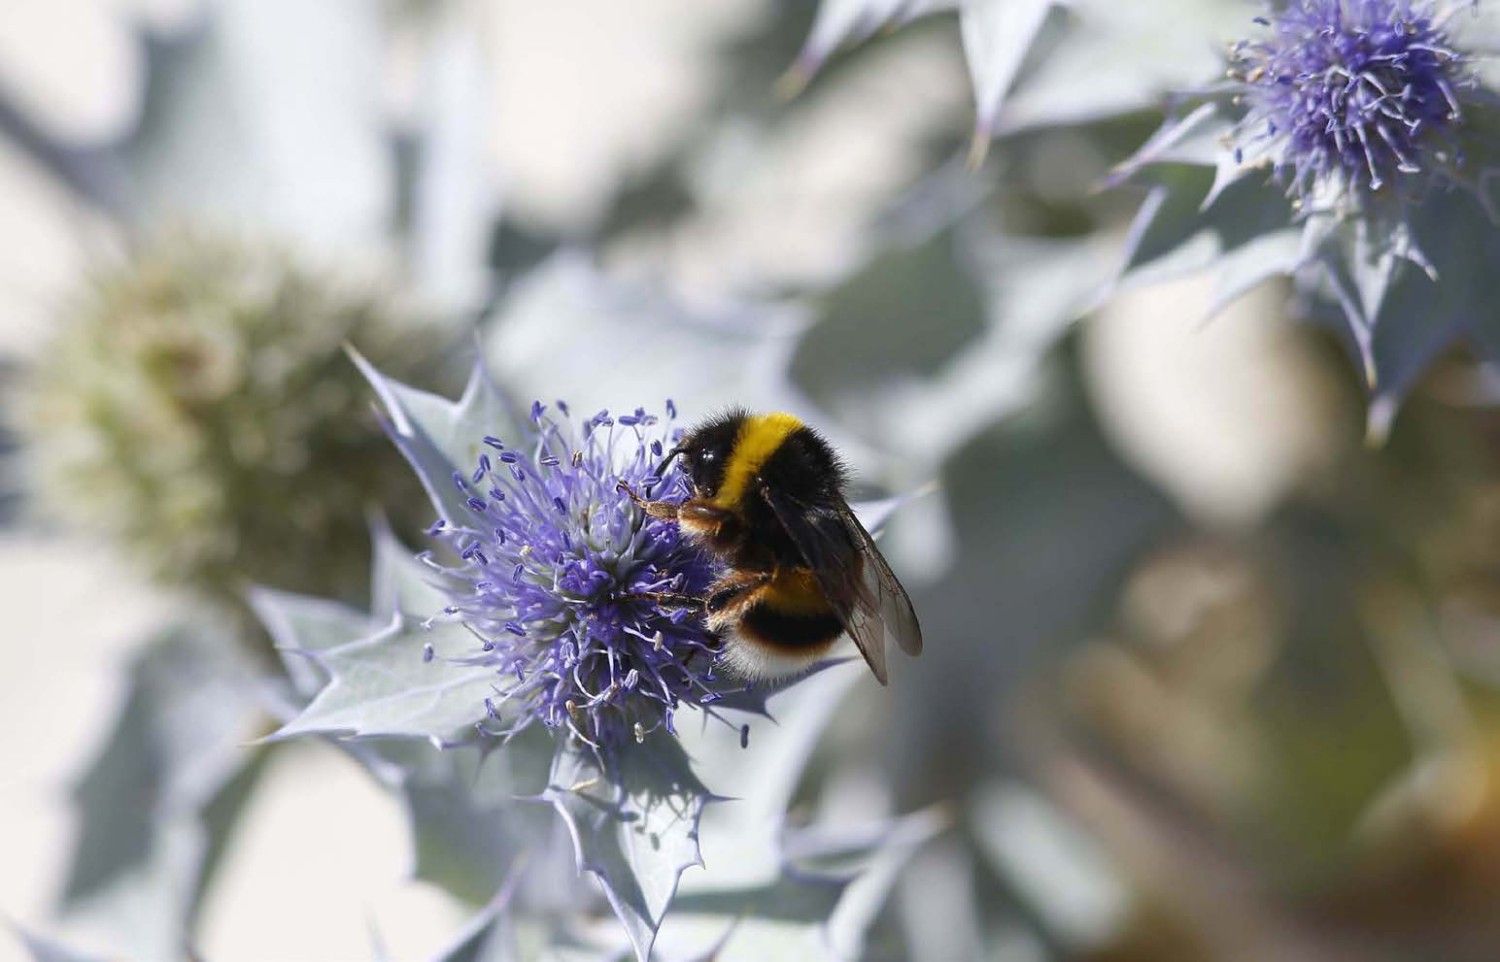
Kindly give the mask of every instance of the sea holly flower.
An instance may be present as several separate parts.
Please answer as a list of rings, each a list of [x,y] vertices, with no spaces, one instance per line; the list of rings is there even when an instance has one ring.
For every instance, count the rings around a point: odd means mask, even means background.
[[[686,478],[674,464],[662,477],[654,473],[681,430],[673,426],[676,410],[668,400],[665,420],[642,409],[613,417],[606,410],[575,420],[561,400],[550,409],[534,402],[522,437],[509,442],[488,434],[471,473],[455,472],[451,480],[468,510],[461,518],[440,520],[428,532],[449,548],[457,563],[449,565],[425,555],[451,587],[443,617],[459,621],[473,633],[481,649],[467,659],[494,670],[495,685],[480,732],[507,737],[537,722],[602,750],[643,739],[660,728],[671,732],[680,706],[706,707],[718,699],[717,645],[693,600],[704,596],[715,572],[708,556],[682,536],[674,523],[649,518],[632,503],[629,492],[671,501],[687,498]]]
[[[704,809],[715,797],[696,775],[676,734],[682,708],[696,708],[743,751],[748,727],[778,686],[750,686],[717,672],[717,646],[696,603],[716,574],[710,558],[683,540],[674,525],[646,517],[629,493],[672,500],[688,493],[676,470],[656,474],[677,434],[674,411],[576,416],[564,404],[535,404],[521,417],[477,365],[462,398],[454,403],[388,379],[356,353],[355,360],[383,401],[389,433],[414,469],[439,516],[429,529],[436,546],[377,587],[377,612],[387,620],[353,637],[316,630],[313,644],[294,644],[327,682],[274,737],[321,734],[345,738],[416,737],[446,748],[468,745],[502,753],[517,796],[550,805],[567,826],[579,870],[594,874],[641,960],[646,959],[684,870],[701,862],[697,832]],[[315,608],[288,604],[262,592],[258,604],[285,644],[293,623],[322,623]]]
[[[1231,138],[1239,161],[1269,163],[1299,202],[1329,191],[1359,205],[1382,191],[1401,193],[1415,179],[1456,169],[1460,160],[1454,133],[1465,117],[1459,96],[1473,85],[1469,57],[1456,48],[1447,28],[1453,9],[1441,13],[1430,0],[1293,0],[1271,18],[1257,17],[1265,35],[1232,45],[1230,75],[1245,112]]]
[[[503,743],[536,726],[559,737],[557,743],[585,747],[604,766],[627,747],[672,738],[683,706],[724,721],[723,710],[759,713],[775,685],[753,685],[718,671],[718,642],[704,623],[700,601],[718,572],[712,557],[685,539],[672,522],[649,518],[632,496],[671,500],[688,496],[687,481],[676,467],[657,473],[680,432],[670,400],[661,416],[640,409],[616,416],[603,412],[577,417],[562,403],[533,403],[520,418],[478,364],[461,399],[453,403],[388,379],[357,353],[353,356],[384,402],[389,433],[415,470],[439,516],[427,530],[436,547],[418,554],[425,585],[404,591],[380,637],[309,653],[333,677],[283,734],[322,731],[358,736],[418,736],[444,747],[478,740]]]
[[[1268,8],[1250,35],[1229,46],[1228,81],[1192,94],[1185,113],[1172,119],[1120,168],[1115,182],[1133,179],[1154,184],[1130,235],[1123,278],[1133,283],[1196,270],[1212,270],[1220,280],[1215,309],[1271,276],[1290,275],[1310,315],[1338,317],[1371,392],[1369,432],[1383,438],[1403,398],[1435,358],[1460,342],[1493,356],[1500,348],[1500,327],[1486,306],[1496,297],[1493,265],[1500,238],[1489,192],[1500,157],[1500,116],[1477,57],[1476,27],[1490,25],[1477,4],[1440,5],[1436,0],[1291,0]]]

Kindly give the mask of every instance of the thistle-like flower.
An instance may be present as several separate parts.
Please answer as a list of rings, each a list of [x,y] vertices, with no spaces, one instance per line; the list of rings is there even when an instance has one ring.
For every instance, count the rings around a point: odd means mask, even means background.
[[[39,501],[47,512],[121,547],[159,579],[241,612],[243,586],[249,581],[357,598],[368,583],[368,505],[409,505],[419,491],[369,415],[366,384],[348,362],[343,346],[351,342],[405,376],[426,380],[437,355],[401,332],[378,297],[300,267],[286,251],[197,232],[169,235],[139,249],[117,267],[101,270],[60,319],[55,338],[35,372],[18,418]]]
[[[1445,26],[1448,18],[1429,0],[1291,0],[1257,22],[1269,31],[1265,39],[1241,41],[1231,48],[1231,73],[1246,111],[1234,137],[1239,161],[1269,161],[1295,200],[1305,205],[1310,195],[1326,190],[1358,204],[1408,178],[1451,170],[1459,161],[1454,133],[1464,117],[1460,92],[1469,85],[1468,58],[1453,46]]]
[[[603,411],[575,422],[564,402],[556,402],[553,414],[541,403],[532,404],[529,436],[522,439],[483,438],[487,449],[470,473],[452,476],[472,513],[467,524],[441,519],[428,532],[449,546],[458,563],[445,564],[427,554],[422,557],[441,571],[452,598],[442,617],[460,620],[479,640],[480,648],[469,661],[495,668],[494,696],[486,701],[488,720],[479,727],[485,734],[506,737],[536,723],[570,733],[600,749],[640,740],[659,727],[673,732],[674,712],[683,704],[705,707],[719,699],[714,668],[718,648],[692,599],[702,596],[715,575],[709,557],[683,539],[674,523],[650,519],[633,503],[629,491],[667,499],[687,496],[685,479],[675,466],[661,477],[653,473],[674,437],[674,408],[669,401],[665,421],[642,410],[614,417]]]

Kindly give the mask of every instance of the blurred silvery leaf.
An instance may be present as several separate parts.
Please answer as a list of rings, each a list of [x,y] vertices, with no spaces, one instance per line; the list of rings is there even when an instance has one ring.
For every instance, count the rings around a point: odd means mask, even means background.
[[[117,135],[132,123],[138,113],[144,84],[143,53],[135,31],[170,26],[166,23],[146,24],[146,11],[116,11],[97,5],[85,5],[68,17],[47,17],[16,8],[8,20],[4,42],[6,110],[26,117],[55,142],[72,145],[94,144]]]
[[[328,674],[329,682],[299,715],[275,733],[278,739],[311,733],[357,738],[378,736],[423,738],[440,747],[461,743],[485,715],[485,699],[493,692],[494,668],[469,663],[467,657],[474,645],[473,638],[457,624],[434,624],[426,628],[417,620],[400,613],[376,633],[322,651],[306,653]]]
[[[484,438],[513,433],[518,418],[508,399],[497,388],[481,362],[476,361],[462,395],[456,402],[409,386],[383,374],[365,358],[355,353],[352,358],[378,395],[389,419],[388,429],[398,448],[410,463],[426,491],[438,516],[455,523],[474,514],[465,497],[450,480],[457,471],[467,474],[485,448]]]
[[[492,904],[487,906],[464,926],[450,944],[431,957],[430,962],[519,962],[520,958],[504,905]]]
[[[705,805],[712,799],[691,768],[687,756],[675,740],[658,738],[616,755],[609,764],[621,766],[618,772],[605,772],[596,754],[582,745],[559,745],[548,787],[541,797],[552,805],[567,824],[576,845],[579,871],[593,872],[622,923],[641,962],[647,962],[659,928],[677,890],[680,876],[687,868],[702,865],[699,843],[699,822]]]
[[[266,233],[358,261],[401,255],[417,292],[433,310],[460,313],[475,309],[488,294],[487,246],[498,201],[486,151],[488,77],[473,27],[453,4],[420,27],[381,6],[337,1],[310,11],[294,4],[218,1],[183,5],[170,16],[133,11],[129,16],[141,35],[125,41],[143,63],[141,103],[107,136],[79,145],[53,135],[47,121],[0,97],[0,130],[22,145],[66,184],[126,224],[151,230],[175,221]]]
[[[810,79],[823,65],[831,54],[842,45],[862,42],[883,29],[895,27],[927,14],[960,6],[960,0],[822,0],[808,36],[787,82],[799,85]]]
[[[1218,73],[1222,62],[1217,45],[1239,34],[1255,10],[1233,0],[1159,0],[1150,4],[1123,4],[1107,0],[1077,0],[1062,5],[1057,30],[1044,32],[1034,68],[1022,73],[993,129],[1001,136],[1027,129],[1068,124],[1084,124],[1158,107],[1166,96],[1195,86]]]
[[[622,962],[630,952],[618,937],[603,944],[588,935],[578,933],[578,918],[593,909],[586,896],[564,879],[539,878],[533,850],[510,866],[501,885],[474,915],[434,954],[427,957],[430,962],[520,962],[525,959],[540,962]],[[550,884],[551,906],[519,905],[520,897],[528,888],[534,890]],[[375,962],[386,962],[382,954],[377,952]]]
[[[805,82],[840,44],[861,41],[883,28],[891,28],[933,12],[956,9],[976,102],[975,156],[981,158],[990,138],[1036,127],[1086,123],[1152,108],[1170,91],[1181,89],[1212,74],[1215,63],[1213,43],[1250,17],[1244,7],[1226,0],[1176,0],[1148,5],[1115,3],[1110,0],[934,0],[824,0],[804,49],[788,78],[795,87]]]
[[[529,868],[525,855],[507,865],[504,880],[488,899],[484,906],[443,949],[433,956],[431,962],[519,962],[523,957],[522,940],[519,933],[512,904],[518,888]]]
[[[448,945],[430,958],[430,962],[523,962],[622,962],[630,954],[627,948],[595,945],[590,941],[548,931],[546,925],[538,926],[514,913],[502,900],[498,898],[471,919]]]
[[[966,80],[950,39],[937,30],[918,30],[884,41],[792,104],[765,105],[763,118],[749,118],[732,110],[707,113],[693,149],[682,161],[681,178],[690,207],[665,224],[649,222],[626,237],[614,237],[606,253],[612,269],[643,276],[708,308],[746,298],[778,298],[785,293],[821,288],[863,263],[872,247],[872,218],[903,196],[949,148],[952,132],[969,109]],[[973,190],[981,185],[970,175],[964,184]]]
[[[888,30],[933,12],[956,10],[976,104],[975,159],[983,156],[1005,96],[1056,0],[823,0],[804,47],[783,83],[793,91],[812,78],[835,49],[842,45],[860,42],[882,30]]]
[[[961,36],[975,94],[976,116],[972,164],[982,158],[1003,109],[1004,103],[1028,52],[1059,0],[961,0],[960,9]]]
[[[739,962],[770,957],[834,961],[864,957],[868,931],[886,903],[897,876],[914,852],[944,827],[944,820],[930,809],[881,824],[856,827],[817,825],[789,832],[783,843],[806,858],[818,850],[837,857],[837,867],[818,870],[787,864],[780,875],[768,884],[746,887],[715,886],[679,896],[664,939],[677,946],[695,945],[702,954],[677,956]]]
[[[400,613],[416,616],[428,615],[441,609],[446,597],[441,589],[442,579],[430,566],[422,563],[381,519],[372,524],[374,540],[371,603],[371,611],[376,618],[384,618]]]
[[[131,9],[115,9],[103,4],[83,4],[58,17],[56,9],[13,10],[3,40],[6,82],[0,92],[0,138],[29,155],[38,165],[85,200],[110,213],[119,213],[124,197],[121,171],[112,150],[138,126],[149,82],[154,48],[169,43],[188,28],[199,12],[198,0],[174,3],[134,5]]]
[[[982,957],[985,932],[981,920],[980,897],[975,885],[975,853],[969,840],[951,836],[937,840],[915,855],[899,880],[897,892],[901,926],[910,959],[914,962],[943,962],[948,959]]]
[[[1460,189],[1436,189],[1411,208],[1399,230],[1377,240],[1380,225],[1361,221],[1337,223],[1320,214],[1298,220],[1283,191],[1261,173],[1226,170],[1223,151],[1201,152],[1183,142],[1143,151],[1147,180],[1155,182],[1130,231],[1122,283],[1134,287],[1204,270],[1213,274],[1216,291],[1209,313],[1214,314],[1261,283],[1278,275],[1295,277],[1305,295],[1324,301],[1322,314],[1342,328],[1370,389],[1369,434],[1383,439],[1402,400],[1434,358],[1456,342],[1467,339],[1484,351],[1496,350],[1490,326],[1475,306],[1485,302],[1484,286],[1497,227],[1480,203]],[[1201,111],[1185,122],[1204,123]],[[1208,129],[1222,129],[1210,119]]]
[[[282,661],[296,694],[305,698],[311,697],[329,681],[312,656],[356,641],[377,631],[380,625],[370,617],[341,602],[259,587],[251,591],[250,602],[282,656]]]
[[[953,450],[984,426],[1019,409],[1034,397],[1043,360],[1072,324],[1096,303],[1114,263],[1108,246],[1096,239],[1046,239],[996,234],[969,217],[956,228],[943,230],[913,245],[889,249],[824,297],[819,317],[799,346],[791,371],[801,389],[871,444],[885,444],[900,436],[898,468],[906,472],[905,483],[932,473]]]
[[[1500,227],[1473,197],[1456,190],[1430,196],[1410,220],[1411,241],[1431,267],[1429,271],[1407,259],[1391,256],[1356,256],[1326,267],[1339,289],[1338,300],[1351,327],[1358,352],[1368,367],[1372,395],[1368,429],[1374,438],[1383,440],[1402,400],[1437,356],[1454,343],[1467,343],[1489,358],[1500,358],[1500,326],[1491,307],[1500,291],[1494,267],[1500,254]],[[1340,276],[1339,268],[1348,268],[1349,274]]]
[[[1100,948],[1121,924],[1129,903],[1123,882],[1096,843],[1031,790],[1015,784],[993,786],[975,803],[972,828],[982,851],[1041,919],[1048,932],[1069,951],[1086,952]]]
[[[730,930],[745,911],[769,911],[773,904],[801,932],[822,923],[839,899],[841,882],[785,883],[781,838],[789,804],[816,743],[848,690],[866,675],[863,665],[834,666],[771,697],[767,706],[775,724],[760,724],[750,736],[750,750],[741,749],[741,732],[716,722],[684,728],[680,737],[697,770],[719,797],[702,811],[702,870],[687,873],[662,931],[661,953],[669,958],[693,957],[710,946],[738,940]],[[736,951],[757,945],[752,935]],[[721,894],[739,892],[744,898]]]
[[[409,94],[410,109],[398,113],[403,180],[400,196],[411,275],[418,295],[439,311],[468,314],[481,305],[489,293],[488,259],[491,234],[500,210],[498,185],[487,154],[490,114],[488,77],[481,37],[461,5],[445,4],[436,12],[435,23],[405,24],[398,19],[391,31],[393,44],[408,41],[419,61],[416,89]]]
[[[75,789],[80,822],[79,840],[60,901],[66,922],[106,932],[116,948],[138,958],[186,959],[204,888],[211,877],[229,831],[255,780],[261,753],[245,745],[261,722],[251,675],[219,646],[177,627],[143,648],[134,661],[124,704],[110,738]]]
[[[1119,460],[1087,406],[1070,341],[1038,371],[1038,390],[1025,406],[965,441],[944,461],[941,486],[955,539],[952,564],[943,580],[913,594],[927,634],[946,643],[929,646],[892,691],[896,702],[879,744],[892,767],[897,796],[910,804],[966,796],[982,773],[1010,765],[1013,745],[1007,713],[1020,684],[1048,658],[1086,635],[1096,614],[1078,599],[1091,598],[1115,582],[1140,551],[1180,521],[1167,500]]]
[[[71,948],[58,941],[21,928],[15,928],[15,935],[22,944],[33,962],[106,962],[104,956],[89,954]]]
[[[745,302],[702,308],[688,305],[663,288],[640,281],[621,280],[602,273],[582,251],[559,253],[516,283],[489,322],[482,348],[496,377],[522,399],[564,397],[579,410],[627,410],[660,399],[641,396],[643,384],[655,384],[684,411],[710,412],[733,403],[773,411],[792,405],[785,377],[786,361],[804,324],[795,309]],[[650,356],[648,369],[621,363],[621,349]]]
[[[952,231],[944,231],[910,246],[878,254],[868,265],[822,297],[818,317],[798,345],[791,372],[799,386],[824,407],[850,420],[867,411],[873,396],[892,394],[893,380],[900,384],[927,379],[962,355],[983,332],[985,304],[971,266],[964,263]]]
[[[0,91],[0,135],[8,147],[25,153],[47,174],[99,210],[111,214],[118,214],[123,203],[120,170],[107,149],[93,144],[70,143],[54,136],[40,119],[34,116],[7,91]]]
[[[1151,176],[1155,182],[1128,235],[1122,284],[1129,286],[1159,282],[1203,270],[1212,270],[1217,291],[1209,312],[1214,313],[1270,277],[1289,275],[1308,259],[1303,228],[1293,224],[1287,200],[1277,188],[1256,177],[1239,177],[1226,184],[1211,167],[1175,165],[1156,168]]]
[[[861,958],[869,948],[870,932],[888,900],[899,875],[916,851],[949,826],[949,820],[940,808],[934,807],[864,826],[815,824],[788,834],[784,842],[796,875],[806,873],[806,877],[842,877],[848,882],[835,908],[821,923],[817,939],[831,959]]]
[[[1098,238],[1060,239],[1017,237],[976,230],[966,246],[980,283],[985,305],[983,333],[966,352],[944,367],[926,388],[905,400],[914,405],[907,415],[929,420],[935,428],[920,446],[933,464],[944,458],[987,423],[1021,409],[1040,390],[1043,362],[1079,318],[1096,305],[1109,273],[1111,251]],[[897,426],[901,401],[889,402],[888,425]]]
[[[413,877],[429,881],[467,902],[480,905],[493,896],[511,873],[524,869],[529,853],[539,849],[538,840],[546,837],[551,820],[546,812],[535,806],[517,804],[517,797],[527,790],[535,791],[538,773],[531,770],[545,747],[510,745],[504,752],[484,754],[475,748],[437,752],[424,745],[411,745],[403,752],[390,748],[380,753],[388,761],[401,761],[404,771],[399,787],[414,847]]]
[[[155,49],[142,123],[123,151],[134,217],[146,223],[185,217],[231,227],[251,226],[291,237],[316,249],[373,248],[393,213],[390,190],[392,161],[385,143],[380,96],[381,39],[379,5],[343,0],[309,6],[290,0],[221,0],[208,6],[195,30]]]
[[[686,729],[680,734],[685,748],[696,761],[698,771],[726,801],[708,808],[703,818],[709,826],[708,847],[716,882],[732,879],[763,881],[779,869],[775,840],[787,816],[787,810],[820,737],[851,689],[866,678],[864,665],[851,663],[832,667],[771,697],[766,707],[774,724],[758,726],[750,737],[752,752],[739,751],[740,733],[723,725],[709,724]]]
[[[546,824],[533,807],[515,805],[517,795],[536,791],[545,775],[551,745],[518,738],[500,755],[486,755],[475,749],[439,751],[428,745],[396,741],[338,742],[382,784],[401,798],[411,833],[412,873],[475,905],[488,901],[515,864],[518,855]],[[441,607],[443,597],[430,585],[431,569],[418,562],[383,523],[375,525],[375,567],[373,616],[334,602],[261,589],[254,594],[253,604],[279,647],[301,703],[314,698],[330,679],[319,658],[329,651],[370,637],[380,629],[378,619],[411,616]]]
[[[851,687],[864,679],[863,665],[834,667],[771,698],[769,709],[777,724],[755,729],[750,753],[738,753],[735,732],[713,724],[683,737],[709,782],[728,796],[704,812],[704,872],[688,874],[661,935],[664,954],[678,958],[750,959],[770,957],[834,959],[858,957],[864,934],[894,880],[895,871],[941,824],[931,812],[858,827],[823,822],[789,828],[787,811],[814,748]]]

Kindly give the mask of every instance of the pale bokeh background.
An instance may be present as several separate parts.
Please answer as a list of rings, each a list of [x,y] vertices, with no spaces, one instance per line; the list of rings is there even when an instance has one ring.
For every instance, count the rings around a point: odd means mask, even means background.
[[[410,4],[421,24],[387,38],[341,35],[336,14],[315,15],[297,35],[246,31],[239,68],[245,71],[333,36],[342,44],[321,70],[361,69],[381,79],[357,107],[393,126],[443,121],[427,110],[429,90],[469,83],[463,102],[481,122],[454,125],[453,151],[485,158],[479,166],[455,164],[453,178],[473,178],[473,196],[559,234],[587,234],[611,188],[693,130],[720,43],[773,11],[763,0],[572,0],[475,2]],[[848,262],[870,210],[921,171],[914,144],[964,117],[969,97],[951,39],[923,35],[860,66],[847,84],[803,101],[767,155],[736,152],[734,136],[721,138],[700,171],[711,205],[689,228],[614,254],[623,273],[674,272],[687,294],[711,300],[746,277],[805,283],[831,276]],[[1120,297],[1085,334],[1084,363],[1106,430],[1127,461],[1162,487],[1191,515],[1215,524],[1253,523],[1318,456],[1326,441],[1298,358],[1261,300],[1251,300],[1210,325],[1200,324],[1209,292],[1191,282]],[[132,647],[173,605],[87,534],[43,530],[23,520],[0,527],[0,656],[0,915],[45,928],[71,838],[67,786],[103,739],[120,695],[121,669]],[[419,957],[440,945],[464,918],[464,909],[436,890],[406,880],[405,830],[396,803],[337,751],[310,742],[278,754],[208,898],[202,951],[213,961],[368,959],[373,925],[395,959]],[[38,124],[83,149],[131,130],[141,107],[145,65],[130,25],[145,23],[166,34],[186,29],[202,11],[198,0],[9,0],[0,11],[0,90]],[[321,130],[316,97],[303,108],[290,78],[265,125],[234,125],[263,105],[230,102],[223,138],[243,137],[267,154],[271,180],[243,185],[229,168],[202,189],[244,192],[224,208],[231,220],[259,212],[321,251],[362,259],[383,256],[369,236],[382,215],[380,162],[326,198],[333,156],[365,157],[371,133],[353,107],[338,130]],[[0,361],[14,363],[45,349],[49,325],[92,259],[119,242],[105,219],[72,199],[6,138],[0,140]],[[442,244],[471,242],[477,229],[465,204],[435,204],[430,295],[460,303],[473,296],[474,272]],[[305,9],[305,0],[225,0],[228,11]],[[305,151],[315,172],[303,183],[284,166]],[[278,170],[297,188],[265,205]],[[0,937],[0,961],[23,958],[15,942]],[[447,43],[437,68],[422,52]],[[318,0],[336,13],[358,0]]]

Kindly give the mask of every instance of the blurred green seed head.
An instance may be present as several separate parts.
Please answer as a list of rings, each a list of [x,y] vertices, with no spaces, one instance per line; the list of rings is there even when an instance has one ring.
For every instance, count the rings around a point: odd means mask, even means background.
[[[351,343],[382,367],[420,384],[433,380],[438,353],[418,346],[432,341],[401,329],[378,295],[300,267],[286,251],[195,233],[166,236],[93,279],[60,318],[58,330],[28,385],[21,423],[37,501],[45,514],[115,543],[150,569],[151,576],[242,612],[241,592],[249,581],[356,600],[365,592],[369,568],[367,509],[425,503],[370,410],[368,387],[343,350]]]

